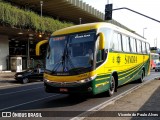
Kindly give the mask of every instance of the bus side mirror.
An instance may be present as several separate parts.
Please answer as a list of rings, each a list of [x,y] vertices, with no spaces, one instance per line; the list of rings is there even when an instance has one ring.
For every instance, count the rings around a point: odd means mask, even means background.
[[[105,38],[103,33],[99,33],[99,50],[103,50],[105,47]]]
[[[36,44],[36,56],[40,56],[40,47],[44,44],[48,43],[48,40],[43,40],[39,42]]]

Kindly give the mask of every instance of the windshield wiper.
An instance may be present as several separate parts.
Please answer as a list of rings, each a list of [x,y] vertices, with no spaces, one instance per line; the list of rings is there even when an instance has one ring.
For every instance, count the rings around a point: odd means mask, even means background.
[[[62,61],[55,63],[53,68],[52,71],[52,72],[56,72],[58,68],[59,68],[62,63]]]
[[[69,66],[71,68],[75,68],[70,58],[69,53],[68,46],[67,48],[68,43],[69,42],[67,42],[64,49],[63,54],[59,61],[60,62],[55,63],[55,65],[53,69],[52,68],[52,72],[57,72],[58,68],[62,65],[63,70],[61,71],[63,72],[67,72],[69,70]]]
[[[65,72],[69,70],[69,65],[70,67],[71,68],[75,68],[73,64],[69,55],[68,44],[68,40],[67,42],[63,53],[62,60],[63,72]],[[67,64],[68,64],[68,65],[67,66]]]

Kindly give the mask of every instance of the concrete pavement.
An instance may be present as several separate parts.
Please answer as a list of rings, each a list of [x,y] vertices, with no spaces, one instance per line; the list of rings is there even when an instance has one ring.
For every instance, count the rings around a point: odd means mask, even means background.
[[[126,113],[130,111],[134,112],[141,111],[150,111],[152,114],[152,111],[159,111],[160,114],[160,80],[154,80],[150,82],[141,87],[129,94],[123,97],[109,105],[103,109],[102,108],[101,112],[95,113],[84,119],[87,120],[104,120],[126,120],[160,120],[160,115],[159,113],[159,117],[121,117],[105,117],[107,116],[106,113],[109,114],[109,112],[113,111],[114,114],[118,112],[121,113],[124,111],[124,113]],[[10,79],[14,79],[13,77],[15,73],[0,73],[0,81],[2,77],[2,80],[6,79],[6,80]],[[92,104],[94,104],[93,101]],[[105,112],[106,111],[108,112]]]
[[[0,80],[14,80],[14,76],[16,72],[0,72]]]
[[[127,95],[114,102],[103,109],[99,112],[96,112],[90,115],[89,117],[85,118],[85,120],[160,120],[160,84],[160,80],[153,80],[153,81],[146,84],[138,89]],[[140,110],[142,112],[149,112],[152,114],[149,118],[147,113],[147,115],[142,114],[145,116],[148,116],[146,117],[122,117],[123,114],[125,114],[135,112],[133,113],[139,112],[140,114]],[[110,113],[112,113],[118,116],[120,117],[107,117],[107,115],[105,115]],[[159,117],[157,117],[157,113],[158,113],[158,115]],[[154,114],[154,110],[155,112],[156,114]],[[123,113],[122,115],[121,112]],[[106,117],[103,117],[104,116]]]

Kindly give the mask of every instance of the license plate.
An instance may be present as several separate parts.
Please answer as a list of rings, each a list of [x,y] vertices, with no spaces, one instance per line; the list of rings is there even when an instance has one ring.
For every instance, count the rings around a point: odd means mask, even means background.
[[[60,92],[68,92],[68,89],[66,88],[60,88]]]

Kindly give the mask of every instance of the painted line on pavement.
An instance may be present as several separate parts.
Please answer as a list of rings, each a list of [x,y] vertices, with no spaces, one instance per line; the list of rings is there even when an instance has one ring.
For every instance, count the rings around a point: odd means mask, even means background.
[[[14,81],[14,79],[10,80],[9,79],[7,80],[0,80],[0,82],[5,82],[10,81]],[[0,79],[2,79],[1,77]]]
[[[0,86],[0,88],[8,87],[13,86],[18,86],[19,85],[20,87],[20,84],[16,84],[12,85]]]
[[[40,83],[29,83],[27,84],[16,84],[12,85],[0,86],[0,88],[3,88],[13,86],[13,87],[16,86],[22,86],[35,85]]]
[[[107,106],[113,103],[117,100],[127,95],[141,87],[146,84],[156,79],[158,77],[154,77],[156,78],[152,78],[151,80],[144,80],[146,81],[142,83],[137,85],[126,91],[125,91],[122,93],[104,102],[90,109],[85,112],[80,114],[75,117],[74,117],[69,120],[82,120],[91,114],[97,112],[95,111],[100,111],[101,110]]]
[[[8,110],[9,109],[17,107],[28,104],[39,101],[53,97],[58,96],[62,95],[61,94],[57,94],[55,95],[54,95],[46,97],[39,99],[27,102],[20,104],[19,104],[12,106],[0,109],[0,111]]]
[[[39,87],[35,88],[29,89],[18,91],[12,92],[1,94],[0,95],[0,96],[7,95],[14,94],[22,92],[29,91],[36,89],[42,88],[44,87]]]

